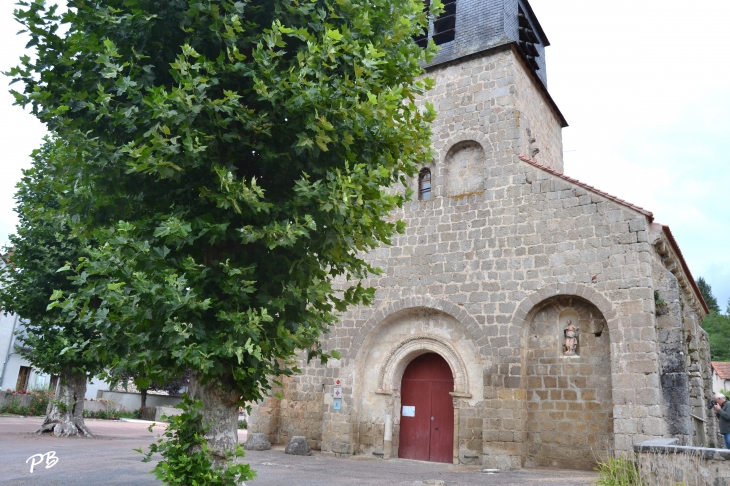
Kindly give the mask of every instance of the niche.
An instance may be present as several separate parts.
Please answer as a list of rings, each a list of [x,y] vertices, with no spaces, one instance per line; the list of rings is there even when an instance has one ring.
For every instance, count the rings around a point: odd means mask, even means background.
[[[446,196],[457,196],[484,190],[484,184],[486,177],[486,168],[484,151],[481,145],[474,141],[464,141],[454,145],[448,152],[445,160],[446,172],[445,182],[446,190]]]

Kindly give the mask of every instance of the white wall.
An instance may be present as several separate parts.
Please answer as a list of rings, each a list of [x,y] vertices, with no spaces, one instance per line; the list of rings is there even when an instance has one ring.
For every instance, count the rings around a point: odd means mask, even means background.
[[[22,321],[17,320],[17,316],[0,312],[0,375],[2,379],[0,383],[0,389],[5,390],[9,388],[15,389],[19,372],[21,365],[33,368],[29,380],[29,388],[47,388],[50,384],[50,375],[38,371],[25,359],[19,353],[15,346],[15,341],[12,328],[22,327]],[[95,377],[87,383],[85,398],[90,399],[96,399],[98,391],[109,390],[109,384]]]
[[[713,368],[712,379],[713,377],[713,393],[719,393],[721,389],[730,390],[730,380],[724,380],[720,378],[717,374]]]
[[[1,389],[14,388],[17,377],[17,364],[14,374],[9,371],[10,365],[9,359],[13,357],[14,350],[11,344],[13,340],[13,328],[18,317],[13,314],[8,314],[0,311],[0,375],[2,378],[0,385]],[[12,381],[12,385],[6,386],[9,381]],[[7,376],[10,373],[12,377]],[[8,356],[10,352],[11,356]]]

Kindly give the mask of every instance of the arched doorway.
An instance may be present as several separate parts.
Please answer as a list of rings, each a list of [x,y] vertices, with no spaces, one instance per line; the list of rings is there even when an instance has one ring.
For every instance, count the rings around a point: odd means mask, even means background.
[[[453,401],[450,393],[454,391],[454,381],[451,369],[445,359],[435,353],[428,353],[417,357],[408,365],[403,375],[401,387],[401,411],[398,456],[402,458],[449,463],[453,462],[454,412]]]

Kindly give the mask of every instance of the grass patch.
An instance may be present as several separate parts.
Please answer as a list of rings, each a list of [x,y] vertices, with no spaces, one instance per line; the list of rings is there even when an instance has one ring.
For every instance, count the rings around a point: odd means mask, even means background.
[[[599,473],[599,477],[595,484],[598,486],[646,486],[647,483],[643,481],[638,464],[633,457],[613,456],[597,463],[596,469]]]

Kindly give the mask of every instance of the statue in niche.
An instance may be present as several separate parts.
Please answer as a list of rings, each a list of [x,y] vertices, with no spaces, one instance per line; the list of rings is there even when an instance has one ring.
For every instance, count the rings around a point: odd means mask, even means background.
[[[571,320],[568,320],[568,326],[564,329],[564,333],[565,341],[563,347],[564,355],[569,356],[577,355],[576,354],[578,343],[578,337],[579,329],[573,325]]]

